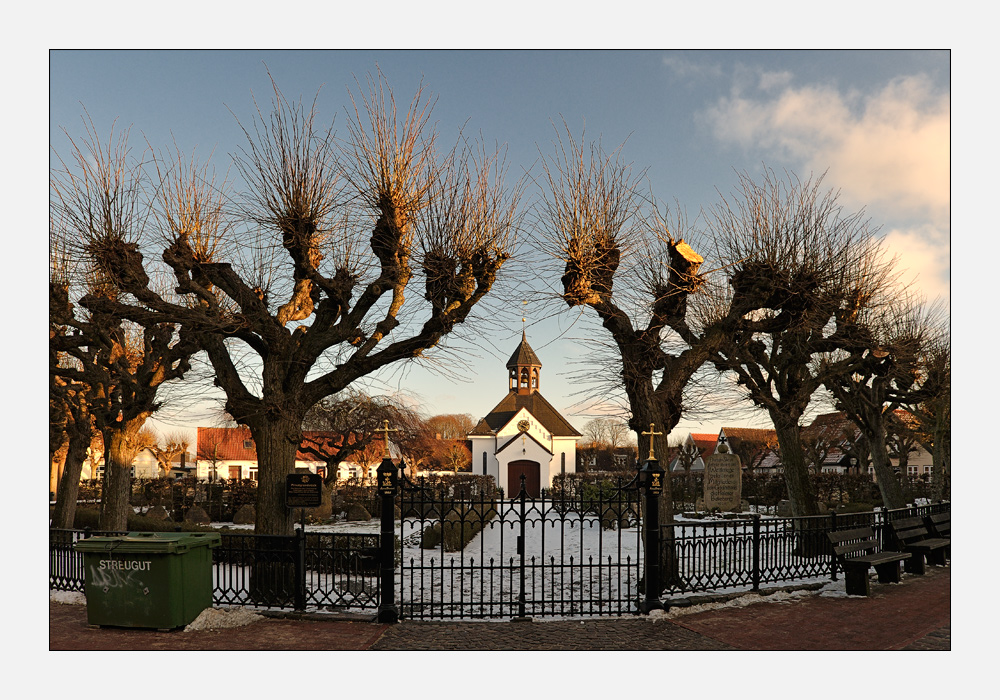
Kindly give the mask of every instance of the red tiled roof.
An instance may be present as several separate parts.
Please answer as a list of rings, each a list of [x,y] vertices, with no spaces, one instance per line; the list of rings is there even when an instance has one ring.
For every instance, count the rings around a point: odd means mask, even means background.
[[[256,450],[249,428],[242,426],[232,428],[197,427],[197,460],[258,461]],[[344,438],[341,434],[329,431],[303,431],[303,444],[308,444],[319,449],[335,449],[342,444]],[[296,461],[318,461],[317,457],[300,449],[296,455]],[[378,435],[374,438],[373,443],[380,443],[384,439]],[[354,435],[348,435],[349,444],[354,441]]]
[[[691,437],[703,458],[707,457],[714,453],[718,436],[715,434],[691,433]]]

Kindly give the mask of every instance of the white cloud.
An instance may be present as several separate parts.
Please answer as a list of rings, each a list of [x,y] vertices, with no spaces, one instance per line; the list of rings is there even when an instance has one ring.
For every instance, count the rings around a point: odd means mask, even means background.
[[[781,159],[800,175],[828,171],[827,184],[842,189],[842,204],[851,208],[869,207],[886,220],[911,222],[922,219],[943,230],[948,227],[950,199],[950,132],[949,95],[935,92],[927,77],[914,76],[895,79],[875,94],[844,93],[830,86],[787,87],[774,95],[773,91],[750,97],[741,88],[702,114],[718,139],[763,154],[763,160]],[[790,77],[779,74],[762,74],[758,86],[772,90]]]
[[[902,272],[900,282],[905,283],[914,282],[914,288],[921,291],[929,302],[939,298],[947,299],[950,295],[950,269],[949,244],[947,235],[931,227],[919,230],[894,229],[884,233],[884,242],[890,254],[898,256],[898,267]]]

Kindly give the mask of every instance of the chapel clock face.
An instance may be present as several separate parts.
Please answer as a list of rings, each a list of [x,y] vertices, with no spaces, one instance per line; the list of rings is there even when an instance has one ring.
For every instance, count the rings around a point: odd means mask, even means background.
[[[520,431],[525,432],[529,431],[530,425],[529,421],[523,419],[518,422],[517,426]]]

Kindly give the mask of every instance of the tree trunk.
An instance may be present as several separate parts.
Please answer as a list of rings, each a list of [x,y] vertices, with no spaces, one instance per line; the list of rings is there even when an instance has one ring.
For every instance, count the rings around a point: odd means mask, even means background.
[[[128,529],[128,518],[132,513],[130,500],[131,494],[131,471],[132,463],[139,451],[136,447],[136,439],[148,416],[143,414],[116,428],[112,428],[104,431],[105,449],[104,453],[105,469],[102,491],[102,502],[99,526],[102,531],[123,531]]]
[[[819,514],[817,498],[809,476],[802,447],[799,427],[796,420],[792,420],[777,411],[771,410],[770,415],[775,428],[781,452],[783,470],[793,516],[810,516]]]
[[[906,501],[900,481],[903,475],[896,475],[889,459],[884,421],[880,412],[875,415],[869,416],[868,427],[869,453],[880,493],[885,507],[891,509],[905,508]],[[901,470],[903,463],[901,459]]]
[[[258,478],[256,504],[255,534],[268,536],[257,539],[256,558],[251,573],[249,594],[257,604],[283,606],[294,600],[296,585],[295,571],[294,514],[285,504],[286,477],[294,471],[296,453],[301,440],[302,415],[281,413],[272,420],[264,418],[247,422],[257,450],[258,464]]]
[[[947,427],[939,418],[934,433],[934,440],[931,451],[932,459],[932,497],[936,500],[950,500],[950,466],[949,453],[945,433]]]
[[[294,516],[285,505],[285,492],[286,476],[293,473],[297,450],[301,440],[301,416],[288,416],[283,414],[274,420],[255,420],[248,423],[256,448],[258,463],[258,474],[255,533],[260,534],[289,536],[294,534]]]
[[[62,432],[61,437],[61,441],[58,445],[50,444],[50,499],[57,497],[58,487],[64,471],[67,454],[69,438],[68,434]]]
[[[82,471],[82,466],[87,456],[87,452],[90,442],[90,435],[85,438],[73,435],[69,440],[68,448],[65,454],[65,462],[57,488],[56,501],[51,520],[51,528],[68,529],[73,527],[79,490],[79,483]]]

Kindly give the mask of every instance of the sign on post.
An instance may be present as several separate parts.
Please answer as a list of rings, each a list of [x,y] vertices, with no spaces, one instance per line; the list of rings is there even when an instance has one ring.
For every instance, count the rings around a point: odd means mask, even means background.
[[[286,477],[286,508],[312,508],[322,506],[322,479],[320,475],[308,473],[309,474],[291,474]]]

